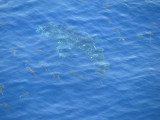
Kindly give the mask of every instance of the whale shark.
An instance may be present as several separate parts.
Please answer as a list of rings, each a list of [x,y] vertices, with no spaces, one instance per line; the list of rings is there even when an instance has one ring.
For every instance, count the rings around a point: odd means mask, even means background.
[[[107,72],[108,70],[109,65],[106,61],[104,55],[104,49],[96,46],[94,42],[94,38],[90,35],[87,33],[78,31],[74,29],[70,26],[68,25],[55,22],[48,22],[50,23],[45,23],[37,27],[36,32],[41,34],[51,39],[55,42],[58,55],[61,57],[66,57],[67,53],[71,50],[78,49],[84,52],[90,59],[94,64],[97,72],[103,74]]]

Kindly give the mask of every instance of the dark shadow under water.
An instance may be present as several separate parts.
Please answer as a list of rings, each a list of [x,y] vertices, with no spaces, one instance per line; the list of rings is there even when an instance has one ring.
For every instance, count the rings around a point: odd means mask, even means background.
[[[36,32],[40,33],[45,36],[50,38],[53,39],[57,46],[57,52],[60,57],[64,57],[67,56],[68,51],[76,49],[78,49],[84,52],[90,59],[94,64],[96,66],[96,70],[98,73],[102,75],[107,72],[109,66],[108,64],[105,60],[104,54],[104,50],[101,48],[96,47],[94,41],[92,40],[94,40],[92,36],[85,33],[79,32],[75,30],[69,26],[54,22],[48,22],[50,23],[41,24],[43,25],[38,26]]]

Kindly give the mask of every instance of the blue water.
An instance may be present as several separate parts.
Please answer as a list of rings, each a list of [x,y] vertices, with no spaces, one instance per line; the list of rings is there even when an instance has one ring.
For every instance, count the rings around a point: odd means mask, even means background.
[[[160,1],[156,0],[119,0],[115,1],[111,0],[32,0],[25,1],[15,0],[0,0],[0,120],[160,120],[160,40]],[[60,57],[56,50],[57,46],[53,40],[36,32],[37,26],[51,22],[57,22],[63,25],[66,24],[79,32],[85,32],[92,38],[96,46],[104,49],[105,62],[110,66],[105,74],[101,75],[96,72],[96,68],[94,64],[84,52],[80,50],[72,50],[68,52],[66,57]],[[74,40],[71,35],[70,39]]]

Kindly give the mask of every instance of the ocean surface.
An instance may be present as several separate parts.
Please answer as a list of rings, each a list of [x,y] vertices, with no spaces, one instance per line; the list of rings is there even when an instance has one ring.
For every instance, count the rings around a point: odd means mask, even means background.
[[[0,0],[0,120],[160,120],[160,0],[29,0],[25,1],[17,0]],[[58,40],[52,32],[50,38],[37,32],[38,26],[42,26],[51,22],[60,24],[61,28],[56,28],[49,26],[54,31],[59,33],[59,31],[64,34],[57,34],[59,38],[63,36],[62,43],[65,44],[64,40],[68,40],[68,43],[78,48],[79,44],[72,44],[77,40],[83,44],[88,45],[93,48],[88,52],[88,48],[82,49],[64,49],[67,55],[63,55],[57,51],[58,47],[55,41]],[[96,62],[91,59],[94,47],[101,48],[102,52],[97,55],[102,55],[103,61],[98,61],[101,57],[96,58]],[[106,62],[107,69],[104,70],[103,66],[98,68],[103,71],[99,74],[97,71],[96,63]],[[74,37],[71,33],[76,33]],[[71,31],[67,28],[72,28]]]

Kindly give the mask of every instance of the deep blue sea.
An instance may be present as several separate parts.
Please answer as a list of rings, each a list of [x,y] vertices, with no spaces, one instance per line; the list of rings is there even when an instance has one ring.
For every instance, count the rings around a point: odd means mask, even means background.
[[[0,120],[160,120],[160,0],[25,0],[0,0]],[[48,29],[53,31],[49,32],[50,38],[37,32],[38,26],[46,25],[50,23],[58,23],[60,27],[55,27],[48,25],[48,28],[44,30],[44,34],[48,35]],[[98,74],[96,65],[104,62],[108,67],[104,70],[103,65],[97,68],[102,72]],[[57,51],[58,47],[64,48],[64,55]],[[56,44],[55,40],[61,40],[64,46]],[[69,49],[66,45],[72,46],[78,49]],[[95,54],[95,52],[99,47],[102,51]],[[91,56],[95,56],[95,60],[91,60]],[[77,40],[80,44],[73,44]],[[81,47],[87,45],[89,47]]]

